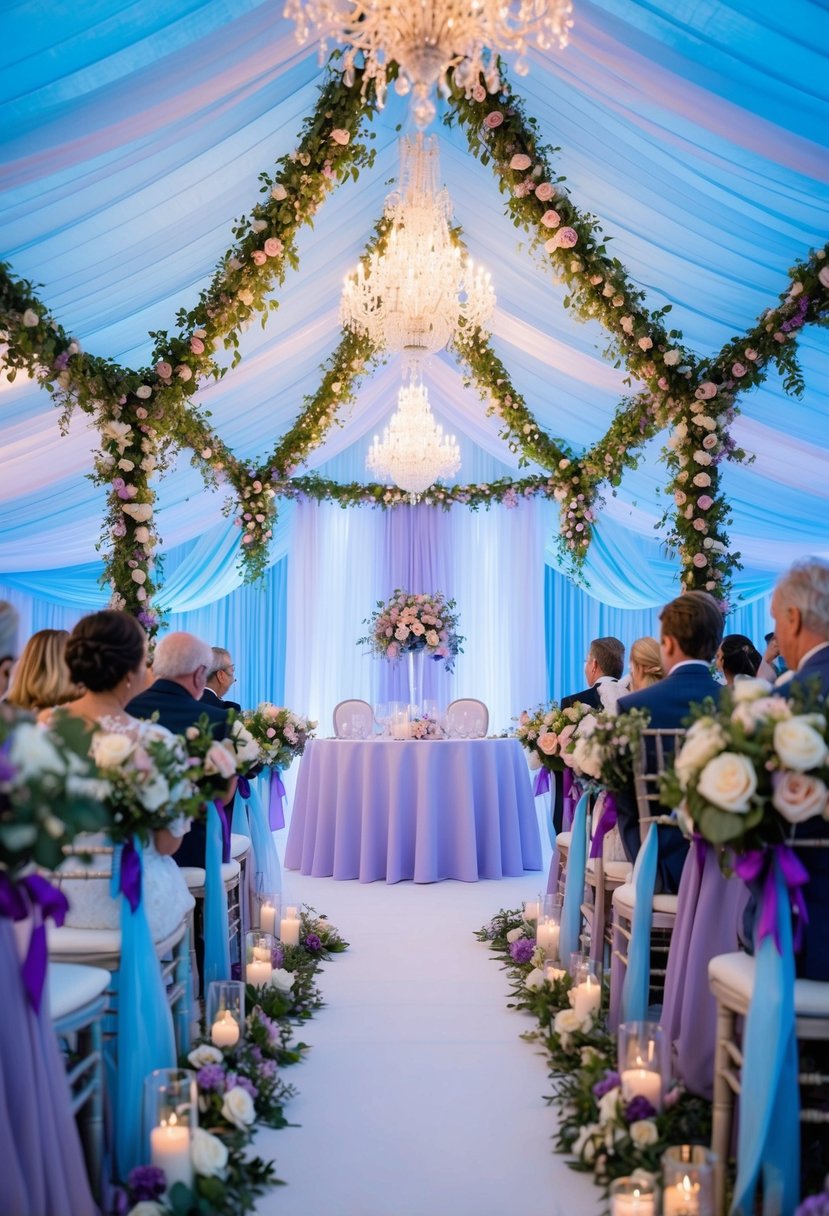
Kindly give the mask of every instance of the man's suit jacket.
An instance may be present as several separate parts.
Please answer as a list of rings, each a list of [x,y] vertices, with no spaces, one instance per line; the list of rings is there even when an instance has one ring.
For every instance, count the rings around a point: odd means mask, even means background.
[[[563,710],[579,702],[583,702],[597,709],[602,709],[602,704],[599,692],[599,683],[578,693],[566,696],[561,699],[560,706]],[[553,775],[554,784],[553,789],[555,796],[553,810],[553,822],[556,833],[561,832],[563,825],[564,796],[563,773],[556,771]]]
[[[233,701],[220,698],[211,688],[206,687],[201,698],[202,703],[210,704],[224,708],[234,710],[237,714],[241,714],[241,705]]]
[[[701,702],[709,696],[718,702],[723,687],[711,677],[707,664],[697,663],[675,669],[658,683],[618,699],[618,712],[623,713],[635,708],[650,711],[650,728],[672,729],[681,727],[688,716],[691,704]],[[689,845],[678,829],[661,825],[657,830],[659,845],[657,875],[657,891],[674,895],[678,890],[681,873]],[[629,794],[618,797],[618,823],[625,851],[631,861],[635,861],[641,843],[638,810],[632,787]]]
[[[805,848],[798,851],[798,856],[809,873],[809,881],[804,890],[809,918],[804,934],[804,944],[796,959],[796,974],[801,977],[829,982],[829,848]],[[794,687],[816,685],[819,695],[829,697],[829,646],[826,646],[808,659],[805,663],[779,691],[782,696],[789,697]],[[829,823],[819,817],[796,826],[795,839],[823,839],[829,837]]]
[[[587,704],[595,708],[601,709],[602,704],[599,692],[599,684],[598,682],[592,686],[575,694],[568,695],[562,698],[560,704],[562,709],[567,708],[579,702]]]
[[[175,681],[159,679],[143,692],[131,700],[126,707],[126,712],[138,718],[148,719],[157,714],[159,723],[176,734],[183,734],[188,727],[195,725],[204,713],[208,716],[215,739],[223,739],[226,734],[227,710],[219,705],[214,705],[194,699],[188,691]],[[175,861],[181,866],[205,867],[205,823],[194,822],[174,856]]]

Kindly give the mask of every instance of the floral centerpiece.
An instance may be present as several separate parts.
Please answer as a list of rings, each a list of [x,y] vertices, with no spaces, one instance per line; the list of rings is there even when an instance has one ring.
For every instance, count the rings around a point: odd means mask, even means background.
[[[446,598],[441,591],[431,595],[410,593],[397,588],[388,602],[378,601],[375,612],[363,622],[369,629],[368,634],[358,640],[358,645],[368,645],[372,651],[390,660],[396,660],[406,653],[424,651],[437,661],[443,661],[446,671],[453,671],[455,657],[462,652],[463,637],[459,634],[455,600]]]
[[[409,724],[409,736],[413,739],[443,739],[445,732],[439,721],[429,714],[424,713],[413,718]]]
[[[308,740],[313,737],[317,725],[315,721],[298,716],[288,709],[262,701],[255,710],[244,714],[242,719],[245,727],[259,747],[262,764],[287,770],[294,758],[301,756]]]

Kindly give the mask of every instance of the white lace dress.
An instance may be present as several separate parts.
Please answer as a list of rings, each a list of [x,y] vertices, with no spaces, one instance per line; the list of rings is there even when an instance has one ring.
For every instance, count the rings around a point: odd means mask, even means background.
[[[60,868],[60,887],[70,903],[65,925],[77,928],[120,929],[120,897],[116,900],[110,893],[112,853],[93,854],[90,863],[85,863],[80,856],[69,856]],[[152,840],[143,849],[143,872],[142,895],[153,940],[160,941],[172,934],[195,904],[180,869],[172,856],[159,854]],[[83,834],[75,838],[74,848],[80,853],[87,847],[112,847],[104,834]],[[105,730],[139,734],[144,724],[136,720],[134,726],[126,727],[120,723],[105,719],[100,723]],[[189,822],[183,819],[177,824],[170,824],[172,835],[184,835],[189,829]],[[104,876],[74,880],[67,875],[85,870]],[[153,729],[158,732],[159,726],[153,723]]]

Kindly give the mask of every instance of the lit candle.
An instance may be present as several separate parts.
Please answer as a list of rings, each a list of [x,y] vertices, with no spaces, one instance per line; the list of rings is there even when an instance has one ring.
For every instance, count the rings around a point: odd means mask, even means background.
[[[269,902],[262,903],[260,911],[260,927],[261,931],[275,935],[276,931],[275,923],[276,915],[276,910],[273,904]]]
[[[535,921],[539,919],[540,910],[539,906],[540,902],[537,898],[536,900],[530,900],[525,902],[523,913],[523,920],[528,922]]]
[[[168,1121],[153,1129],[150,1136],[150,1147],[151,1165],[164,1170],[168,1192],[176,1182],[181,1182],[190,1189],[193,1184],[193,1175],[189,1125],[178,1125],[176,1114],[172,1113]]]
[[[247,963],[246,970],[246,978],[247,982],[255,987],[260,987],[270,985],[273,972],[272,964],[270,959],[263,960],[255,959]]]
[[[239,1024],[229,1011],[225,1010],[212,1025],[211,1036],[214,1047],[231,1047],[236,1044],[240,1036]]]
[[[629,1193],[612,1194],[610,1211],[612,1216],[655,1216],[655,1198],[652,1192],[644,1192],[638,1189],[634,1189]]]
[[[601,1004],[601,985],[595,977],[588,975],[583,982],[578,984],[571,990],[570,997],[572,1007],[578,1016],[583,1017],[597,1013]]]
[[[554,922],[538,920],[536,932],[536,944],[543,948],[546,957],[555,958],[558,954],[560,934],[560,925]]]
[[[700,1216],[699,1184],[692,1182],[690,1177],[686,1174],[681,1182],[665,1188],[663,1194],[663,1216]]]
[[[642,1096],[648,1100],[657,1112],[661,1111],[662,1105],[662,1078],[658,1072],[639,1066],[622,1071],[621,1076],[621,1084],[623,1100],[628,1101],[637,1096]]]
[[[280,926],[280,940],[285,945],[298,945],[300,933],[300,920],[297,914],[297,908],[294,906],[287,906],[285,916],[281,919]]]

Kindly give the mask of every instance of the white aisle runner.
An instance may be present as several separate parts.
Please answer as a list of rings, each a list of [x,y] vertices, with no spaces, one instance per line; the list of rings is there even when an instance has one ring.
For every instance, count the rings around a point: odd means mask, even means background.
[[[450,882],[429,885],[340,882],[284,873],[284,898],[325,912],[351,943],[351,949],[325,965],[319,979],[327,1004],[299,1033],[312,1047],[305,1062],[285,1072],[301,1093],[288,1104],[287,1116],[302,1127],[258,1133],[256,1152],[276,1160],[278,1175],[289,1184],[267,1194],[256,1211],[262,1216],[515,1216],[591,1216],[602,1209],[601,1196],[588,1177],[573,1173],[551,1149],[556,1113],[542,1099],[548,1088],[544,1059],[518,1035],[534,1023],[506,1007],[506,975],[472,933],[500,907],[515,907],[538,892],[543,875],[470,884]]]

